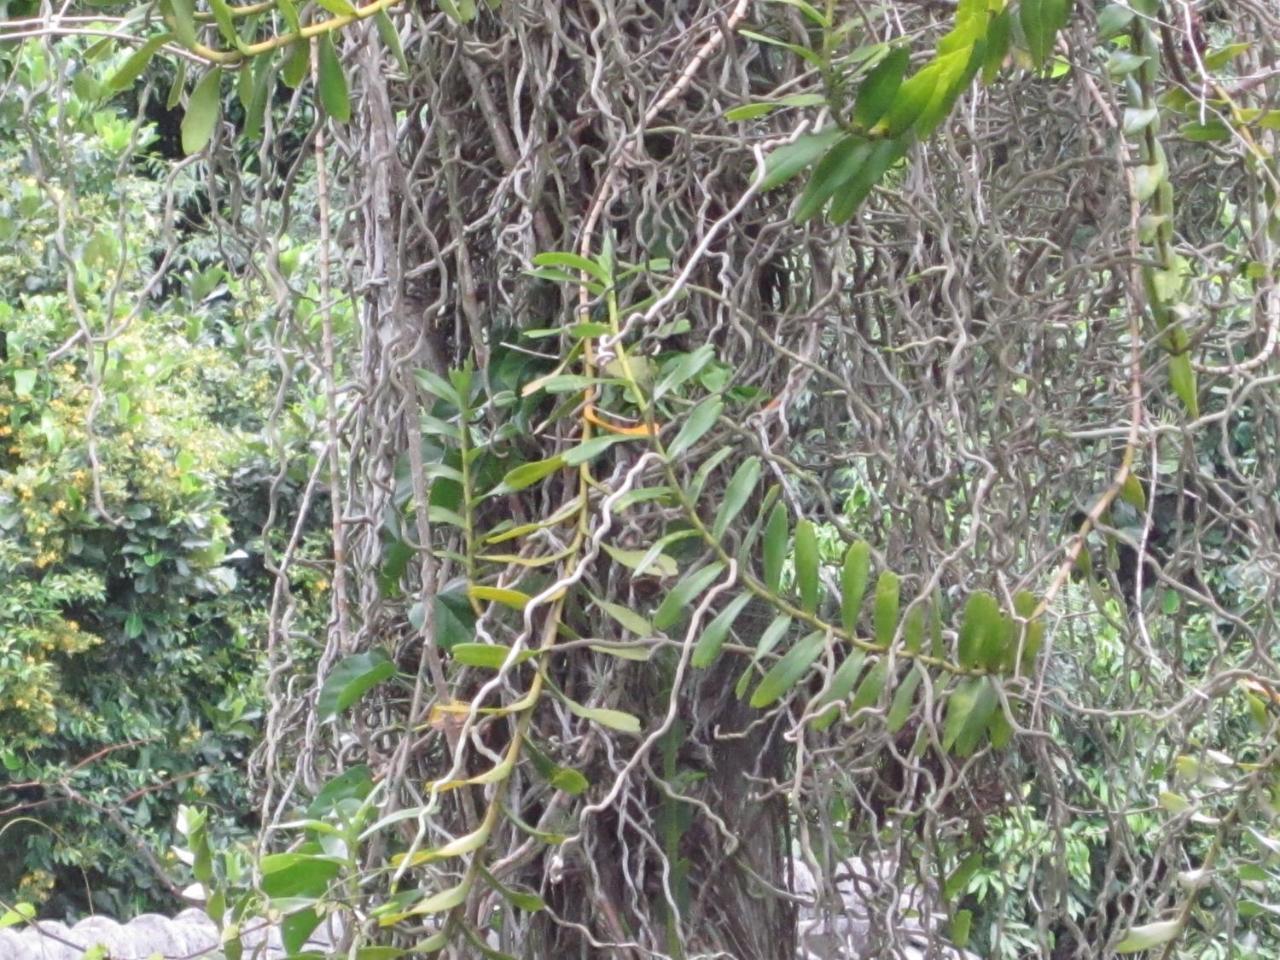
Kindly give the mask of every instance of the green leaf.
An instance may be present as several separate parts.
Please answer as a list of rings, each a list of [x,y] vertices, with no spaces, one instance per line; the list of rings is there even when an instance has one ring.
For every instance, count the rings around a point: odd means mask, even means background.
[[[252,68],[252,79],[250,101],[246,111],[244,134],[249,140],[256,140],[260,135],[271,92],[274,85],[275,71],[274,56],[270,53],[260,55],[254,58]]]
[[[1188,352],[1184,351],[1171,356],[1169,366],[1169,376],[1170,386],[1182,402],[1188,413],[1193,419],[1199,416],[1196,375]]]
[[[738,106],[725,111],[723,115],[725,120],[732,122],[744,121],[758,118],[766,115],[780,108],[782,104],[774,102],[756,102]]]
[[[107,88],[114,92],[122,91],[132,85],[149,63],[158,49],[175,37],[172,33],[164,33],[151,38],[130,56],[124,63],[107,81]]]
[[[989,85],[998,77],[1006,59],[1011,42],[1012,28],[1012,21],[1010,9],[1006,8],[991,20],[988,28],[982,70],[983,83]]]
[[[505,645],[474,642],[463,642],[453,645],[449,651],[451,655],[458,663],[468,666],[497,670],[501,668],[510,654],[511,648]],[[512,661],[517,664],[536,658],[539,653],[535,650],[522,650]]]
[[[465,900],[471,885],[471,879],[464,879],[461,883],[424,899],[413,907],[411,912],[416,915],[438,913],[453,909]]]
[[[383,43],[392,54],[402,73],[408,74],[409,69],[399,34],[392,20],[384,9],[377,12],[374,17],[376,28]]]
[[[779,592],[788,544],[788,512],[784,503],[780,502],[774,508],[765,529],[763,545],[763,565],[764,583],[768,590],[774,593]]]
[[[886,721],[886,728],[889,733],[897,733],[905,724],[910,715],[911,709],[914,704],[915,694],[922,680],[921,666],[917,665],[907,674],[902,683],[895,692]]]
[[[333,45],[331,32],[324,32],[319,39],[317,53],[317,69],[320,100],[325,110],[334,120],[344,123],[351,119],[351,106],[347,82],[343,68]]]
[[[190,155],[199,151],[207,145],[213,134],[220,114],[220,88],[221,70],[214,66],[201,78],[189,98],[187,109],[180,126],[182,148],[185,154]]]
[[[868,74],[859,87],[853,113],[853,122],[868,130],[884,115],[895,98],[910,60],[909,50],[904,46],[899,46],[890,51]]]
[[[1224,46],[1206,54],[1204,60],[1206,66],[1211,70],[1217,70],[1224,66],[1232,60],[1249,50],[1252,46],[1252,42],[1236,42]]]
[[[0,915],[0,929],[27,923],[34,919],[37,914],[36,908],[32,903],[20,902],[14,905],[12,909],[6,911]]]
[[[873,611],[874,635],[876,642],[883,647],[888,647],[892,640],[898,624],[900,601],[900,577],[889,571],[883,571],[877,581]]]
[[[752,660],[735,685],[735,695],[739,698],[743,697],[754,673],[755,666],[779,643],[789,630],[792,624],[792,618],[785,614],[779,614],[760,635]]]
[[[1020,617],[1028,620],[1025,629],[1025,638],[1014,638],[1022,644],[1022,666],[1027,669],[1032,667],[1042,645],[1045,629],[1043,618],[1030,619],[1039,604],[1036,597],[1028,590],[1021,590],[1014,595],[1014,611]]]
[[[963,757],[970,755],[976,747],[998,705],[998,699],[990,678],[980,677],[967,680],[960,684],[948,699],[944,730],[943,749],[950,751],[954,748],[956,755]]]
[[[307,939],[321,922],[322,916],[314,908],[307,908],[287,915],[281,920],[281,939],[286,953],[294,954],[300,951],[306,943]]]
[[[1128,107],[1124,110],[1122,127],[1125,134],[1129,136],[1133,136],[1141,132],[1156,121],[1158,114],[1157,107],[1143,108]]]
[[[301,24],[297,8],[292,0],[277,0],[276,7],[284,19],[289,29],[289,34],[298,35],[301,31]]]
[[[557,251],[540,253],[531,258],[534,266],[559,268],[576,272],[581,272],[593,277],[607,287],[613,280],[608,271],[600,264],[574,253]]]
[[[694,407],[683,424],[679,432],[667,449],[668,458],[673,460],[679,458],[704,436],[716,422],[723,409],[723,404],[719,397],[713,396],[705,399]]]
[[[855,632],[861,605],[869,578],[871,553],[869,544],[865,541],[859,541],[851,545],[845,556],[841,577],[842,598],[841,603],[842,626],[850,635]]]
[[[790,690],[809,670],[813,663],[825,648],[826,634],[820,631],[812,633],[800,641],[768,670],[753,693],[749,704],[755,709],[769,706]]]
[[[654,632],[652,625],[643,617],[629,608],[621,605],[594,598],[594,602],[613,619],[630,632],[641,637],[651,636]]]
[[[973,914],[971,910],[961,909],[956,912],[950,923],[950,939],[955,946],[963,951],[968,945],[970,937]]]
[[[1021,0],[1019,15],[1021,24],[1033,62],[1038,67],[1043,66],[1052,52],[1055,36],[1065,21],[1065,0]]]
[[[845,133],[838,127],[832,127],[818,133],[801,136],[795,141],[777,148],[766,158],[764,175],[760,187],[761,192],[772,190],[786,183],[818,160]]]
[[[879,140],[855,176],[845,184],[833,200],[828,212],[829,220],[836,225],[847,222],[871,191],[880,181],[887,170],[905,154],[907,148],[905,139]]]
[[[297,89],[306,78],[309,68],[309,45],[307,41],[297,41],[289,45],[289,52],[281,72],[281,80],[291,89]]]
[[[797,205],[794,218],[799,224],[813,217],[840,188],[855,177],[873,150],[872,144],[859,136],[850,136],[836,143],[818,164]]]
[[[180,43],[186,47],[193,49],[197,44],[196,24],[192,0],[163,0],[162,11],[167,13],[171,16],[173,29]]]
[[[860,710],[874,705],[878,702],[887,680],[889,663],[888,657],[880,657],[866,675],[858,687],[849,708],[850,715],[856,714]]]
[[[724,569],[724,565],[716,560],[680,581],[664,599],[655,613],[652,620],[655,630],[665,630],[674,625],[691,601],[705,591]]]
[[[316,0],[319,6],[335,16],[356,16],[356,10],[348,0]]]
[[[985,855],[982,851],[969,854],[951,873],[945,880],[943,888],[943,902],[950,904],[967,893],[970,881],[984,863]]]
[[[1120,954],[1137,953],[1145,951],[1169,942],[1178,937],[1182,929],[1182,924],[1177,919],[1152,923],[1130,929],[1124,938],[1115,946],[1115,952]]]
[[[695,647],[691,659],[691,664],[696,668],[704,668],[710,666],[718,657],[728,633],[734,622],[751,599],[751,595],[744,593],[736,598],[718,614],[704,630]]]
[[[238,49],[242,47],[243,43],[236,31],[230,8],[225,0],[209,0],[209,6],[219,29],[220,33],[228,44]]]
[[[1154,195],[1164,177],[1164,167],[1160,164],[1150,164],[1148,165],[1140,165],[1133,168],[1135,187],[1135,195],[1139,202],[1146,202]]]
[[[743,462],[735,472],[724,492],[722,501],[713,525],[712,534],[717,540],[723,536],[728,527],[741,511],[758,482],[761,472],[761,463],[759,457],[753,456]]]
[[[638,734],[642,731],[639,719],[630,713],[613,709],[587,707],[565,697],[564,701],[570,712],[579,717],[625,733]]]
[[[634,571],[637,576],[648,575],[662,577],[675,577],[679,571],[675,560],[666,554],[659,552],[625,549],[615,547],[609,544],[600,545],[612,559]]]
[[[695,376],[715,358],[715,347],[711,344],[703,344],[692,351],[682,354],[667,370],[654,388],[654,399],[657,400]]]
[[[815,526],[808,519],[799,521],[796,527],[794,553],[797,584],[801,601],[801,607],[808,613],[814,613],[817,609],[819,597],[819,558]]]
[[[848,697],[860,675],[866,659],[864,651],[855,648],[851,650],[846,658],[837,669],[827,690],[815,703],[813,709],[818,710],[829,704],[834,705]],[[838,709],[834,707],[816,716],[813,726],[816,731],[825,730],[839,715]]]
[[[1004,654],[1008,622],[1001,611],[999,603],[991,593],[984,591],[976,591],[968,597],[959,633],[958,652],[961,665],[969,668],[980,667],[993,667],[999,663]]]
[[[34,389],[37,379],[38,371],[34,369],[17,369],[13,371],[14,389],[16,397],[24,399],[30,397]]]
[[[513,492],[525,489],[537,482],[566,467],[565,457],[558,455],[547,459],[523,464],[505,474],[502,481],[489,495],[495,495]]]
[[[376,648],[368,651],[348,656],[334,666],[325,678],[317,700],[318,717],[323,721],[333,718],[350,707],[372,687],[394,675],[396,666],[382,649]]]
[[[1194,142],[1226,141],[1232,138],[1232,130],[1227,124],[1217,120],[1211,120],[1203,123],[1197,122],[1189,122],[1182,125],[1178,128],[1178,134],[1185,139]]]
[[[889,138],[895,138],[909,130],[933,99],[940,79],[941,68],[936,61],[927,65],[901,84],[890,107],[883,118],[876,125],[876,129],[883,129]]]
[[[1126,30],[1135,16],[1135,12],[1127,6],[1119,3],[1110,3],[1098,14],[1097,27],[1097,32],[1099,39],[1107,39],[1117,35]]]
[[[260,862],[263,892],[273,899],[304,897],[315,899],[324,895],[329,884],[338,874],[341,868],[341,862],[334,858],[296,852],[265,855]]]

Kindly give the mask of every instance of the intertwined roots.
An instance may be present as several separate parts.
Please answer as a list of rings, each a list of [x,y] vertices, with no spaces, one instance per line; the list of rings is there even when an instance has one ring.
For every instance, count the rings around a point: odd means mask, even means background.
[[[1033,953],[1099,956],[1110,932],[1177,903],[1176,872],[1198,862],[1208,831],[1182,820],[1145,834],[1125,815],[1153,809],[1152,772],[1227,738],[1235,679],[1277,675],[1271,659],[1278,537],[1273,283],[1234,283],[1241,262],[1273,263],[1262,188],[1233,145],[1166,144],[1178,209],[1176,244],[1193,272],[1203,415],[1189,423],[1167,385],[1167,355],[1154,340],[1132,343],[1129,320],[1144,308],[1133,278],[1138,226],[1119,125],[1124,100],[1083,26],[1065,34],[1060,77],[1018,72],[963,97],[945,130],[910,156],[845,229],[790,221],[791,191],[752,191],[765,152],[821,120],[819,108],[784,109],[750,121],[725,120],[726,109],[773,96],[825,91],[800,57],[735,32],[742,26],[796,44],[812,40],[803,14],[785,3],[509,3],[462,29],[424,5],[400,20],[410,74],[403,75],[371,31],[348,34],[358,116],[327,145],[333,299],[354,297],[355,323],[325,343],[282,308],[275,335],[282,367],[318,383],[336,369],[338,405],[322,440],[337,454],[332,486],[322,461],[310,505],[336,502],[337,595],[320,674],[340,655],[382,643],[420,680],[416,693],[366,701],[349,726],[318,726],[294,671],[293,601],[282,586],[274,612],[270,718],[256,773],[270,823],[344,767],[370,762],[394,807],[426,804],[422,786],[454,769],[479,771],[521,733],[551,762],[582,770],[594,786],[579,800],[520,768],[503,788],[503,815],[481,853],[497,880],[541,893],[546,911],[509,914],[490,943],[536,956],[793,956],[796,936],[793,853],[830,907],[857,863],[878,865],[863,889],[871,954],[889,956],[942,905],[943,881],[961,855],[998,843],[1015,899],[988,912]],[[1064,549],[1132,443],[1140,492],[1117,502],[1087,542],[1094,575],[1061,584],[1049,610],[1050,638],[1035,674],[1006,689],[1020,727],[1009,747],[962,761],[941,751],[940,715],[927,691],[909,723],[892,735],[878,709],[819,734],[797,722],[821,677],[766,710],[750,710],[732,691],[746,660],[735,655],[709,671],[672,670],[668,658],[635,663],[570,644],[550,662],[556,685],[582,701],[626,708],[666,734],[635,737],[584,720],[545,697],[524,729],[505,716],[479,721],[451,745],[448,724],[429,724],[432,702],[469,700],[487,677],[450,667],[434,689],[409,612],[421,589],[444,590],[460,576],[461,532],[439,523],[404,573],[405,596],[380,588],[390,515],[405,517],[406,470],[423,400],[412,373],[476,363],[491,398],[557,366],[562,341],[521,336],[600,315],[597,299],[579,316],[579,291],[525,273],[539,251],[599,252],[608,241],[621,265],[670,259],[670,270],[635,272],[619,284],[628,352],[637,358],[712,344],[721,383],[770,401],[742,421],[721,422],[697,450],[731,450],[702,488],[709,515],[740,459],[757,453],[792,511],[873,544],[879,562],[904,574],[903,597],[1045,589],[1063,566]],[[660,466],[619,455],[598,465],[587,534],[645,550],[679,518],[659,500],[611,509],[609,493],[659,480]],[[565,618],[580,638],[617,639],[617,627],[586,594],[646,613],[669,586],[600,557],[580,573]],[[489,403],[474,430],[524,462],[574,445],[576,420],[539,406],[501,435],[512,408]],[[853,47],[902,37],[922,51],[947,27],[948,4],[896,3],[888,11],[851,9]],[[551,516],[574,494],[568,478],[477,504],[478,528]],[[426,845],[464,832],[478,798],[459,790],[435,801]],[[271,254],[280,225],[265,176],[243,188],[258,193],[255,218],[232,229]],[[494,605],[475,626],[478,637],[504,642],[545,621],[545,609],[525,623]],[[1239,2],[1224,12],[1239,37],[1278,29],[1258,6]],[[295,162],[299,144],[279,135],[260,154],[266,165]],[[424,889],[452,886],[454,861],[413,872]],[[467,917],[484,925],[501,898],[477,891]],[[736,642],[752,650],[764,613],[739,621]],[[526,688],[509,677],[492,702],[515,702]],[[519,823],[573,838],[549,847]],[[1238,774],[1222,795],[1244,795],[1255,783]],[[686,482],[707,459],[700,452],[678,468]],[[552,529],[534,551],[549,557],[561,545]]]

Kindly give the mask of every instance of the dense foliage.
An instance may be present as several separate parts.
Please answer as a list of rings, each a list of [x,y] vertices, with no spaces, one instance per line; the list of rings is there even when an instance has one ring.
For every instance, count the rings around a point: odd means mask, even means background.
[[[54,768],[96,747],[158,737],[179,759],[139,759],[134,793],[108,782],[87,807],[138,819],[142,779],[180,801],[181,854],[233,957],[242,925],[282,911],[290,950],[330,914],[357,955],[791,957],[846,941],[847,955],[967,946],[986,957],[1271,956],[1280,946],[1280,784],[1275,605],[1280,588],[1276,376],[1280,328],[1276,13],[1259,2],[992,0],[862,7],[804,2],[430,3],[208,4],[163,0],[146,19],[121,3],[129,44],[99,43],[103,73],[45,37],[10,58],[8,122],[35,135],[35,112],[64,113],[44,151],[15,159],[7,257],[22,258],[4,364],[10,447],[2,496],[14,668],[36,686],[8,685],[6,764],[46,792],[69,779]],[[243,798],[216,812],[171,782],[177,768],[212,790],[184,736],[222,749],[260,692],[266,707]],[[179,162],[143,161],[150,121],[164,121]],[[93,32],[92,20],[56,25],[46,12],[7,33]],[[256,848],[220,834],[252,807],[260,823]],[[22,823],[32,862],[54,857]],[[150,672],[109,682],[136,655]],[[850,931],[848,887],[867,915]]]

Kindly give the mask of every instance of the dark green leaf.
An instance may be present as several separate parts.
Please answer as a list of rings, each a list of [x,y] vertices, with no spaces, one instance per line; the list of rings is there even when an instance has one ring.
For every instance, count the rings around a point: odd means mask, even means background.
[[[958,639],[958,654],[961,665],[970,668],[983,666],[990,667],[999,662],[1004,653],[1007,622],[995,597],[987,591],[977,591],[970,595],[965,608]]]
[[[860,710],[874,705],[878,702],[884,688],[888,675],[889,657],[880,657],[866,675],[858,687],[849,708],[850,715],[856,714]]]
[[[784,503],[780,502],[774,507],[765,530],[763,545],[763,565],[764,585],[775,594],[780,588],[782,575],[788,544],[788,512]]]
[[[802,136],[792,143],[783,145],[772,152],[765,160],[765,174],[760,187],[762,192],[774,189],[789,181],[824,155],[831,146],[844,134],[838,126],[820,132]]]
[[[322,720],[332,719],[355,703],[369,689],[394,675],[395,665],[381,648],[371,650],[346,657],[332,668],[326,677],[320,691],[317,703],[318,717]]]
[[[898,623],[900,602],[900,578],[890,571],[883,571],[877,581],[873,611],[874,635],[876,643],[886,648],[892,641]]]
[[[326,32],[318,39],[317,60],[317,69],[320,100],[326,111],[333,119],[345,123],[351,118],[351,107],[347,82],[343,68],[333,45],[331,34]]]
[[[334,859],[317,855],[294,852],[265,855],[259,863],[263,874],[262,891],[274,899],[301,897],[317,899],[325,893],[329,884],[339,873],[341,864]]]
[[[723,409],[723,404],[719,397],[713,396],[705,399],[692,409],[675,438],[667,448],[668,458],[675,460],[689,450],[715,424]]]
[[[817,716],[812,725],[816,731],[825,730],[839,715],[839,711],[834,705],[848,697],[860,675],[867,655],[860,649],[852,649],[836,671],[827,690],[814,704],[814,709],[818,710],[830,703],[834,706]]]
[[[397,30],[393,22],[385,10],[379,10],[374,19],[381,40],[392,54],[402,73],[408,75],[409,69],[400,38]]]
[[[819,597],[819,561],[816,531],[813,524],[807,520],[801,520],[796,526],[794,551],[795,557],[796,580],[802,607],[807,613],[814,613],[817,609]]]
[[[309,45],[307,41],[297,41],[289,45],[289,53],[282,69],[281,77],[286,86],[292,89],[297,89],[306,78],[309,68]]]
[[[556,456],[547,459],[523,464],[510,470],[503,478],[501,484],[492,491],[492,495],[508,493],[522,490],[564,468],[566,464],[564,456]]]
[[[831,223],[840,224],[848,221],[870,192],[880,181],[887,170],[906,153],[906,140],[893,139],[878,141],[861,167],[853,178],[845,184],[832,201],[828,214]]]
[[[704,668],[711,665],[717,658],[733,623],[751,599],[751,595],[744,593],[736,598],[712,620],[704,630],[694,649],[691,660],[692,665],[697,668]]]
[[[861,137],[851,136],[838,141],[818,164],[796,207],[795,220],[802,223],[814,216],[839,189],[854,178],[865,163],[872,150],[872,145]]]
[[[769,706],[790,690],[805,675],[825,647],[826,635],[822,632],[814,632],[800,641],[768,670],[753,693],[750,702],[751,707],[758,708]]]
[[[859,87],[853,113],[853,121],[867,130],[882,118],[891,105],[900,86],[910,59],[909,50],[904,46],[899,46],[890,51],[868,74]]]
[[[998,699],[990,678],[978,677],[963,681],[948,698],[943,743],[944,750],[954,750],[961,758],[970,755],[976,747],[998,705]]]
[[[729,525],[739,514],[758,482],[761,471],[761,463],[758,457],[752,456],[743,462],[735,472],[724,492],[723,498],[715,519],[712,532],[715,539],[721,539]]]
[[[724,565],[716,560],[680,581],[665,598],[651,619],[656,630],[665,630],[674,625],[691,601],[705,591],[724,569]]]
[[[864,541],[859,541],[850,546],[846,554],[842,568],[841,583],[842,592],[841,605],[842,627],[851,634],[855,632],[861,605],[869,578],[871,553],[869,544]]]
[[[1131,8],[1125,5],[1117,3],[1110,3],[1098,14],[1097,27],[1097,32],[1099,39],[1107,39],[1120,33],[1127,29],[1135,14]]]
[[[922,681],[921,666],[917,664],[908,674],[895,692],[886,721],[886,728],[889,733],[897,733],[905,724],[910,715],[911,709],[914,703],[916,691]]]
[[[196,24],[192,0],[162,0],[162,11],[167,12],[172,19],[172,27],[180,43],[189,48],[195,47],[197,43]]]

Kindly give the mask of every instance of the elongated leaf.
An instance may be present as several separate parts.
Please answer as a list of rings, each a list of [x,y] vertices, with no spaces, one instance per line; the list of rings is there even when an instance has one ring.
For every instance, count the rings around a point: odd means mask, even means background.
[[[768,670],[751,696],[750,705],[755,708],[762,708],[770,705],[792,689],[801,678],[805,676],[816,659],[821,655],[826,643],[826,634],[815,631],[800,641]]]
[[[611,281],[610,273],[600,264],[572,252],[544,252],[534,256],[532,261],[535,266],[559,268],[567,270],[583,272],[593,277],[602,284],[608,285]]]
[[[883,647],[887,647],[892,642],[899,618],[900,594],[900,578],[890,571],[884,571],[879,576],[876,587],[873,612],[875,642]]]
[[[457,885],[426,898],[414,906],[411,912],[416,915],[429,914],[443,912],[451,909],[464,901],[471,887],[471,880],[467,878]]]
[[[348,0],[317,0],[318,5],[330,13],[336,16],[355,16],[356,10]]]
[[[1012,27],[1011,11],[1007,7],[991,20],[987,32],[982,74],[983,83],[988,85],[994,82],[1003,66],[1011,43]]]
[[[196,24],[192,0],[162,0],[162,11],[167,12],[172,18],[172,27],[180,43],[189,48],[195,47],[197,43]]]
[[[348,86],[342,65],[334,48],[330,32],[324,32],[318,40],[317,61],[317,72],[320,100],[325,110],[334,120],[345,123],[351,119],[351,107]]]
[[[958,654],[961,665],[967,667],[988,667],[996,665],[1003,655],[1006,630],[1006,622],[996,598],[987,591],[976,591],[968,597],[958,637]]]
[[[761,471],[761,463],[758,457],[752,456],[743,462],[735,472],[726,489],[713,525],[713,536],[719,539],[740,512],[753,491],[759,479]]]
[[[802,520],[796,526],[794,550],[797,586],[800,594],[802,609],[809,613],[816,612],[819,596],[819,561],[816,531],[813,524],[807,520]]]
[[[818,213],[831,197],[847,183],[853,179],[865,163],[873,148],[871,143],[858,136],[849,136],[837,142],[817,165],[797,205],[794,217],[797,223],[803,223]]]
[[[1107,39],[1120,33],[1127,28],[1135,15],[1135,11],[1126,5],[1117,3],[1110,3],[1098,14],[1097,25],[1097,35],[1099,39]]]
[[[244,133],[248,139],[256,140],[260,135],[276,73],[276,68],[273,53],[258,55],[253,61],[250,101],[246,109]]]
[[[278,899],[296,897],[318,898],[324,894],[329,884],[341,870],[341,862],[331,857],[296,852],[268,855],[263,857],[260,864],[263,875],[262,890],[270,897]]]
[[[910,715],[911,709],[914,704],[915,694],[922,680],[921,668],[918,664],[909,672],[895,692],[886,721],[886,729],[891,733],[897,733],[905,724]]]
[[[839,710],[835,705],[849,697],[862,671],[866,658],[865,652],[860,649],[853,649],[837,669],[832,679],[828,689],[814,705],[815,710],[831,704],[831,708],[816,716],[812,725],[816,731],[826,730],[839,715]]]
[[[901,84],[888,110],[876,126],[883,129],[889,138],[895,138],[908,131],[931,102],[939,83],[941,70],[936,61],[927,65]]]
[[[948,699],[943,742],[944,750],[954,750],[957,755],[963,757],[970,755],[976,747],[998,705],[998,699],[990,677],[977,677],[962,682]]]
[[[679,458],[704,436],[716,422],[723,409],[723,403],[718,397],[712,396],[705,399],[693,408],[683,424],[679,432],[667,449],[668,456],[673,460]]]
[[[832,127],[820,132],[802,136],[792,143],[783,145],[772,152],[765,160],[765,175],[759,188],[762,192],[774,189],[786,183],[815,162],[844,134],[840,127]]]
[[[717,561],[709,564],[679,582],[664,599],[651,620],[656,630],[665,630],[674,625],[688,605],[709,587],[724,569],[724,565]]]
[[[871,552],[869,544],[864,541],[859,541],[852,544],[846,554],[842,569],[841,582],[842,593],[841,604],[842,625],[847,632],[854,633],[869,577]]]
[[[849,708],[850,715],[856,714],[860,710],[873,706],[878,703],[888,678],[888,672],[889,662],[888,657],[880,657],[863,679],[854,695]]]
[[[198,152],[206,146],[213,135],[220,113],[220,90],[221,70],[214,66],[200,80],[192,92],[180,128],[183,151],[188,155]]]
[[[464,642],[453,645],[449,651],[452,657],[459,663],[469,666],[498,670],[504,664],[510,652],[510,648],[504,645],[472,642]],[[518,664],[537,657],[537,650],[525,650],[518,653],[513,663]]]
[[[909,50],[904,45],[895,48],[870,71],[859,87],[853,113],[853,121],[867,130],[883,117],[895,98],[910,60]]]
[[[472,584],[468,586],[468,594],[473,600],[495,602],[516,610],[523,610],[531,598],[528,594],[514,589],[483,585]]]
[[[500,485],[493,490],[491,495],[510,493],[525,489],[566,466],[565,457],[557,455],[543,460],[523,464],[509,471],[504,477]]]
[[[392,54],[402,73],[407,74],[409,70],[407,62],[398,32],[393,22],[385,10],[379,10],[374,19],[379,35],[383,43]]]
[[[1022,646],[1022,667],[1027,670],[1032,669],[1043,643],[1045,625],[1042,618],[1038,617],[1025,625],[1025,636],[1019,639],[1015,633],[1015,643],[1010,645],[1016,648],[1018,641]],[[1023,590],[1014,595],[1014,610],[1020,617],[1029,618],[1039,604],[1036,597],[1028,591]]]
[[[644,617],[627,607],[595,598],[594,602],[612,618],[628,631],[641,637],[647,637],[653,634],[654,628]]]
[[[711,344],[704,344],[680,356],[666,371],[654,388],[654,400],[659,399],[694,377],[715,358],[715,347]]]
[[[744,593],[736,598],[719,613],[704,630],[695,647],[691,659],[692,665],[697,668],[709,667],[718,657],[728,633],[734,622],[751,599],[751,595]]]
[[[1137,927],[1131,928],[1124,938],[1115,947],[1115,953],[1125,954],[1142,952],[1172,941],[1181,934],[1182,926],[1178,920],[1171,920],[1157,922]]]
[[[372,687],[394,675],[396,666],[382,649],[376,648],[368,651],[348,656],[334,666],[324,680],[317,701],[317,714],[322,721],[334,718],[352,705]]]
[[[779,502],[772,511],[765,530],[763,545],[763,563],[764,585],[775,594],[780,589],[782,574],[788,546],[788,512],[785,505]]]
[[[655,554],[651,551],[634,550],[615,547],[609,544],[601,544],[604,550],[613,560],[634,571],[637,576],[644,575],[664,577],[674,577],[679,571],[675,560],[660,551]]]
[[[1188,415],[1194,418],[1199,416],[1196,376],[1189,353],[1184,351],[1171,356],[1169,364],[1169,378],[1170,386],[1186,408]]]
[[[630,713],[614,709],[606,708],[588,707],[566,698],[565,703],[570,712],[579,717],[625,733],[640,734],[641,726],[639,719]]]
[[[828,212],[829,220],[835,224],[841,224],[849,220],[874,187],[879,183],[887,170],[905,154],[907,148],[905,139],[896,138],[877,141],[875,145],[853,178],[846,182],[833,199]]]
[[[437,848],[416,852],[410,860],[410,866],[416,866],[440,860],[464,855],[478,849],[487,839],[491,829],[489,823],[482,823],[477,830],[457,838]],[[404,860],[403,855],[396,855],[391,858],[392,866],[398,867]]]
[[[133,84],[149,63],[158,49],[175,37],[172,33],[164,33],[151,38],[132,54],[107,82],[108,89],[115,92],[122,91]]]
[[[789,630],[792,624],[792,618],[785,614],[779,614],[760,635],[751,662],[741,675],[735,686],[735,696],[742,698],[745,694],[751,679],[755,674],[755,667],[783,638]]]

